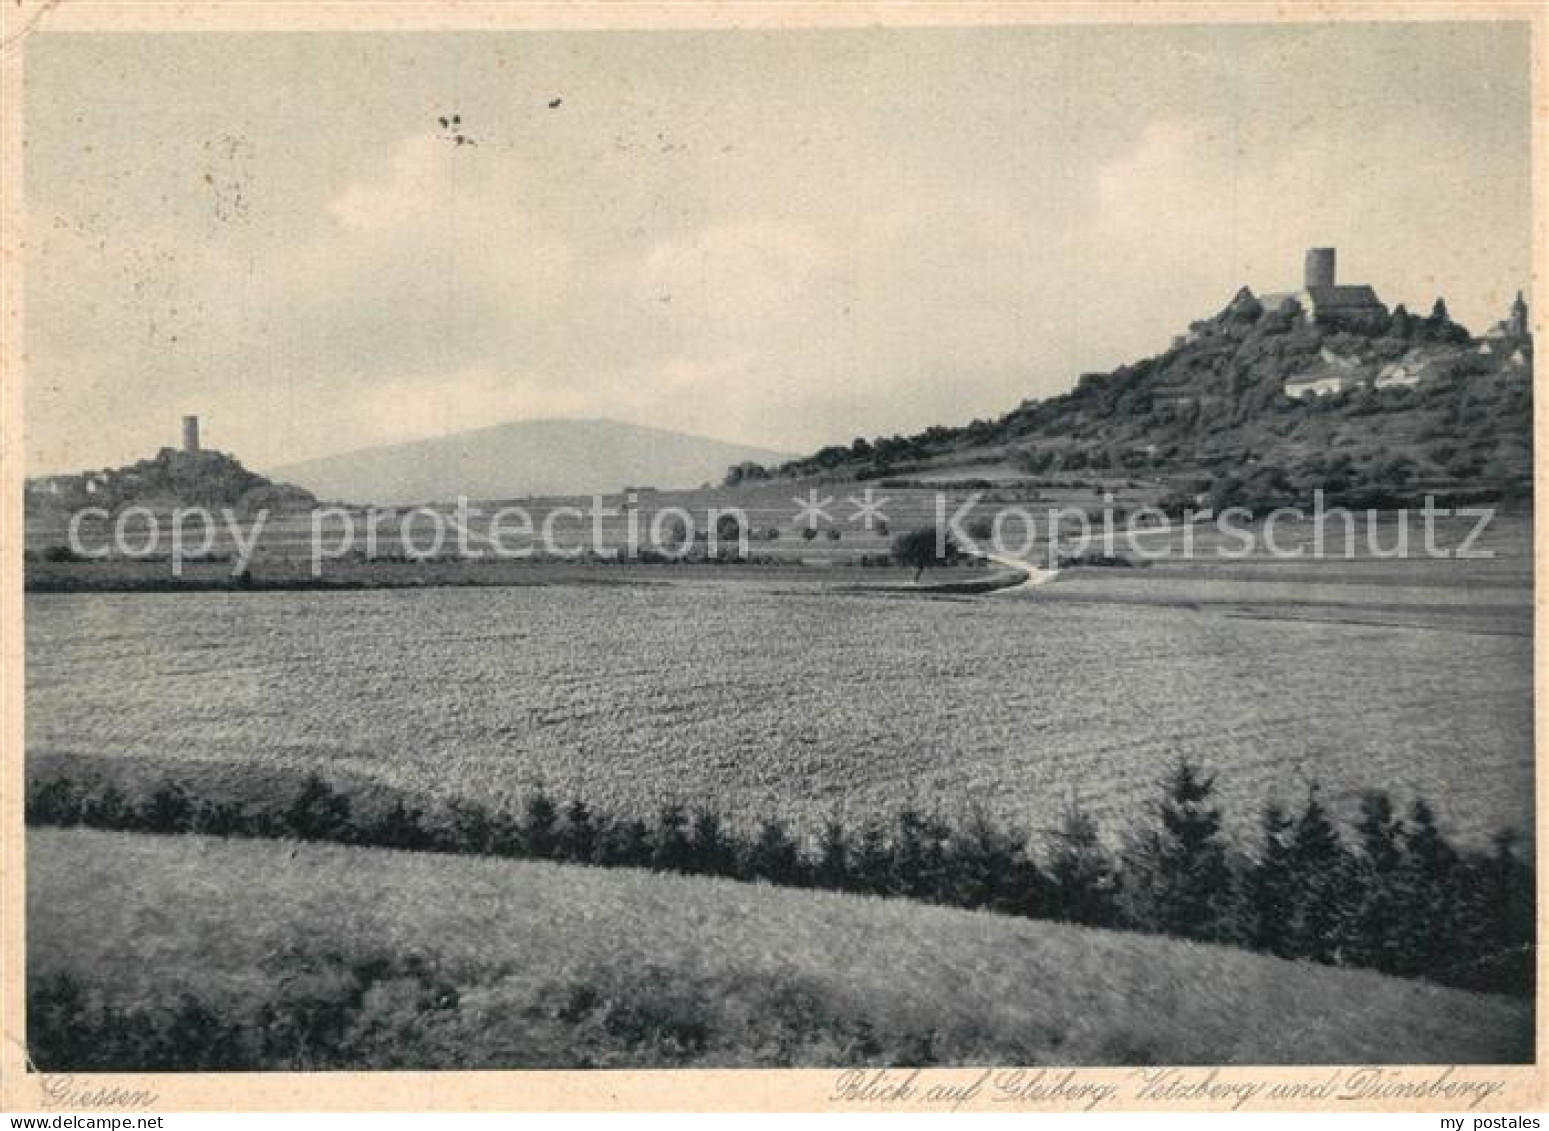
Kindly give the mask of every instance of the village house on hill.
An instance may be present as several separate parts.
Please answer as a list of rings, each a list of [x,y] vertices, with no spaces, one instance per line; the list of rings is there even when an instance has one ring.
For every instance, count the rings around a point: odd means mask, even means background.
[[[1287,379],[1283,386],[1284,393],[1293,397],[1299,397],[1330,395],[1347,389],[1359,381],[1363,374],[1362,361],[1358,358],[1341,355],[1325,346],[1320,351],[1318,360],[1309,368]]]

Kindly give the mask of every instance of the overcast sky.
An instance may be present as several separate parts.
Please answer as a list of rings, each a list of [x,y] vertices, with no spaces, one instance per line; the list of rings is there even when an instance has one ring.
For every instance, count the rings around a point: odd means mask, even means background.
[[[208,442],[255,467],[518,419],[602,416],[787,450],[989,416],[1069,387],[1077,375],[1159,351],[1192,319],[1215,312],[1244,281],[1261,290],[1296,286],[1306,246],[1338,245],[1342,281],[1373,283],[1385,300],[1426,308],[1439,292],[1476,332],[1498,318],[1530,274],[1529,63],[1526,24],[1472,24],[742,32],[36,35],[27,48],[27,437],[31,472],[119,465],[175,442],[180,414],[200,413]],[[466,144],[436,121],[456,113]]]

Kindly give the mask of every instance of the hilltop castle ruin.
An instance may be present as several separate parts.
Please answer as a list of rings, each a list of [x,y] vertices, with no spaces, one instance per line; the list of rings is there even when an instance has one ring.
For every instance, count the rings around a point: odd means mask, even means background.
[[[1214,345],[1235,350],[1235,344],[1255,335],[1311,331],[1317,354],[1284,379],[1283,393],[1297,399],[1343,393],[1359,388],[1412,387],[1462,370],[1509,379],[1525,379],[1531,376],[1533,344],[1528,308],[1520,291],[1507,316],[1478,339],[1450,319],[1441,299],[1428,317],[1413,316],[1400,304],[1390,312],[1370,285],[1338,283],[1336,248],[1313,248],[1306,251],[1301,289],[1256,295],[1248,286],[1241,287],[1228,305],[1213,318],[1197,321],[1171,344],[1174,351],[1196,347],[1207,355]],[[1157,405],[1179,408],[1219,401],[1224,393],[1203,389],[1196,373],[1187,370],[1158,384],[1153,393]],[[1472,355],[1478,361],[1460,362],[1462,355]]]
[[[1389,317],[1388,308],[1380,301],[1372,287],[1364,284],[1342,285],[1337,282],[1337,248],[1312,248],[1305,253],[1303,286],[1299,290],[1266,294],[1259,299],[1264,311],[1289,311],[1288,304],[1293,304],[1318,324],[1332,328],[1355,329],[1381,328]]]
[[[247,509],[304,510],[315,505],[315,497],[302,489],[273,481],[247,469],[228,453],[202,448],[197,415],[182,417],[181,447],[163,446],[154,457],[125,466],[27,479],[24,495],[29,515],[46,509],[65,514],[92,505],[111,511],[133,505],[166,508],[185,505],[230,506]]]

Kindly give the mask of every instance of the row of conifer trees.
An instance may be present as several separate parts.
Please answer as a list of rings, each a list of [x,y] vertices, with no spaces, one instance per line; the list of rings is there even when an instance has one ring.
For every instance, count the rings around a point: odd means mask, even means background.
[[[909,808],[853,828],[830,820],[814,838],[798,838],[777,818],[740,832],[711,810],[666,803],[651,822],[596,813],[580,798],[561,806],[541,788],[529,793],[518,815],[459,800],[429,814],[399,798],[388,804],[362,805],[314,774],[292,796],[261,806],[197,798],[181,784],[166,784],[137,802],[111,785],[59,777],[31,782],[27,804],[28,822],[171,833],[294,838],[380,847],[632,867],[891,897],[1240,946],[1292,959],[1362,967],[1489,992],[1531,994],[1534,938],[1533,874],[1504,833],[1486,851],[1458,848],[1441,832],[1430,805],[1418,798],[1401,814],[1383,792],[1364,794],[1348,833],[1342,833],[1314,787],[1295,811],[1266,803],[1250,843],[1233,843],[1226,835],[1213,777],[1185,759],[1170,769],[1156,804],[1111,848],[1090,815],[1072,806],[1055,829],[1027,836],[976,810],[953,820]]]

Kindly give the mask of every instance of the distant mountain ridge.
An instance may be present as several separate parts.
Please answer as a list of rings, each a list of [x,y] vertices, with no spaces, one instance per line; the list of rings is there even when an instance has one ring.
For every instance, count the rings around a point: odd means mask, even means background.
[[[626,487],[689,488],[720,480],[728,466],[750,461],[762,463],[786,459],[783,453],[679,432],[592,418],[518,421],[432,438],[374,447],[274,468],[273,477],[301,486],[323,500],[392,505],[454,500],[458,496],[481,500],[535,496],[585,495],[616,492]]]

